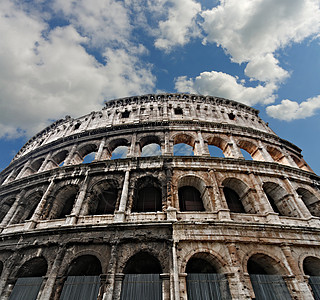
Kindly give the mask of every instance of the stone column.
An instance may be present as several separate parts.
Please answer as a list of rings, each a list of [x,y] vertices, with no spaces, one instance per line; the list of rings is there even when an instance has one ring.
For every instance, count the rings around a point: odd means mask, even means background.
[[[173,155],[173,149],[171,148],[170,141],[170,135],[169,131],[166,131],[165,134],[165,140],[164,151],[163,155]]]
[[[259,149],[261,154],[265,161],[270,162],[274,162],[273,158],[271,156],[264,146],[262,142],[261,141],[261,140],[258,141],[259,145]]]
[[[15,169],[13,169],[6,178],[3,182],[2,185],[6,184],[6,183],[10,182],[10,180],[13,175],[15,171]]]
[[[64,165],[66,166],[70,165],[75,152],[77,147],[77,144],[74,144],[69,153],[66,159],[65,160],[65,161]]]
[[[87,171],[85,178],[82,183],[81,188],[74,205],[71,213],[66,219],[66,224],[71,225],[75,224],[76,223],[86,194],[89,181],[89,176]]]
[[[94,161],[98,161],[101,160],[102,155],[104,147],[106,142],[106,138],[104,137],[100,143],[98,151],[96,154]]]
[[[16,251],[10,256],[9,256],[7,260],[3,262],[3,270],[1,274],[0,281],[0,298],[3,300],[8,299],[11,291],[13,287],[11,284],[9,285],[10,280],[9,276],[17,262],[18,261],[22,259],[22,257],[19,257],[18,251]]]
[[[179,277],[179,270],[178,266],[177,249],[177,244],[178,242],[174,240],[172,244],[172,257],[173,263],[172,261],[173,270],[173,274],[171,277],[173,280],[174,293],[173,297],[174,296],[173,300],[180,300],[180,296]]]
[[[137,150],[136,139],[137,134],[133,132],[131,140],[131,144],[128,152],[127,157],[136,157],[140,156]]]
[[[198,155],[210,156],[210,155],[208,147],[205,146],[204,139],[203,139],[201,131],[199,131],[197,132],[198,136],[199,146],[199,151]]]
[[[251,299],[251,294],[250,287],[248,287],[247,280],[248,280],[244,275],[243,271],[240,266],[241,266],[241,259],[240,259],[236,245],[234,242],[228,242],[227,247],[231,262],[231,269],[234,276],[229,276],[229,282],[230,292],[233,300],[234,299]]]
[[[52,151],[51,151],[46,155],[45,159],[42,164],[38,171],[39,172],[45,171],[46,169],[47,164],[50,159],[51,159],[52,155]]]
[[[119,207],[118,211],[115,212],[114,217],[114,222],[124,222],[125,218],[125,212],[127,204],[128,196],[129,184],[130,170],[128,169],[125,174],[120,201]]]
[[[244,158],[241,152],[239,147],[237,146],[235,141],[234,140],[232,136],[230,136],[230,142],[228,142],[228,144],[226,148],[228,149],[226,149],[227,151],[225,152],[229,152],[232,156],[234,158]]]
[[[19,179],[23,177],[25,173],[28,168],[31,168],[31,162],[29,158],[29,161],[26,162],[24,166],[20,172],[17,176],[16,179]]]
[[[55,182],[54,184],[55,177],[53,177],[50,181],[50,183],[46,190],[37,206],[35,211],[31,219],[27,221],[26,222],[24,228],[26,230],[35,228],[42,214],[42,212],[46,204],[48,197],[52,191],[52,190],[54,187]]]
[[[292,195],[291,199],[295,202],[294,204],[297,208],[299,212],[300,215],[305,218],[310,219],[312,218],[312,216],[310,212],[306,206],[293,187],[290,181],[286,176],[284,179],[284,182],[289,191]]]
[[[165,101],[163,103],[163,121],[168,121],[168,106],[167,108],[168,103],[169,102]]]
[[[9,210],[6,215],[3,219],[0,227],[2,228],[9,224],[16,211],[21,199],[25,196],[26,192],[25,190],[22,190],[18,195],[15,200],[15,201]]]
[[[49,299],[53,299],[54,295],[51,294],[55,292],[54,287],[55,284],[57,279],[59,270],[63,260],[66,251],[66,247],[61,247],[57,252],[57,254],[53,263],[47,279],[44,287],[40,295],[40,298],[38,295],[38,299],[42,299],[45,300]]]
[[[106,282],[105,289],[103,295],[103,300],[113,300],[113,297],[115,285],[115,277],[117,264],[118,250],[118,246],[117,244],[113,244],[111,248],[111,254],[107,272],[106,277]]]

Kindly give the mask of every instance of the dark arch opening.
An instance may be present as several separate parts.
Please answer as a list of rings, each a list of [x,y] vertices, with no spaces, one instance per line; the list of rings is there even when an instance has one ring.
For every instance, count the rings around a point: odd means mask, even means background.
[[[68,270],[68,276],[97,276],[101,274],[102,274],[102,269],[100,261],[96,256],[92,255],[83,255],[78,257],[72,261]]]
[[[132,212],[151,212],[162,211],[162,195],[159,182],[155,179],[151,177],[145,177],[139,179],[137,183],[137,192],[135,193],[135,197],[132,209]]]
[[[205,211],[203,203],[200,192],[195,187],[191,186],[184,186],[179,188],[178,192],[179,200],[180,211]]]
[[[157,258],[156,258],[152,255],[146,252],[140,252],[131,257],[128,261],[124,269],[123,273],[126,274],[158,274],[162,273],[162,269],[160,264]]]
[[[202,258],[194,257],[192,257],[188,262],[186,268],[186,273],[218,273],[214,266],[208,261]]]
[[[320,201],[314,194],[307,190],[303,188],[298,188],[297,191],[298,194],[307,207],[311,214],[317,217],[320,217]]]
[[[239,196],[237,192],[236,192],[232,189],[228,187],[224,187],[223,190],[228,207],[230,210],[230,212],[237,213],[244,213],[246,212]]]
[[[4,262],[0,261],[0,276],[1,276],[3,269],[3,263]]]
[[[38,277],[45,276],[47,272],[47,266],[48,268],[47,261],[42,257],[37,257],[29,260],[22,265],[17,274],[17,277]]]
[[[303,270],[305,274],[305,275],[314,276],[320,276],[320,260],[319,258],[308,256],[310,257],[306,257],[303,262]]]

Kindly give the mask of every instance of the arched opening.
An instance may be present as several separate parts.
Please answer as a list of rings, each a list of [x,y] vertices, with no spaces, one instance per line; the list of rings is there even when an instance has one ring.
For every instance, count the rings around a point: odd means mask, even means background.
[[[175,144],[173,148],[173,155],[176,156],[194,156],[194,154],[193,147],[187,144],[183,143],[177,143],[179,144]]]
[[[320,259],[316,257],[313,257],[309,256],[304,259],[303,264],[303,268],[304,274],[309,276],[309,283],[313,293],[314,299],[319,300],[320,298]]]
[[[298,195],[300,196],[302,200],[305,204],[308,209],[313,216],[320,217],[320,200],[312,193],[306,189],[302,188],[298,188],[297,191]]]
[[[128,151],[128,147],[126,146],[120,146],[116,147],[113,151],[111,155],[111,158],[112,160],[117,159],[122,159],[127,157]]]
[[[94,186],[89,194],[89,204],[88,215],[94,215],[113,214],[115,210],[118,198],[119,198],[119,189],[117,189],[117,185],[114,181],[109,180],[100,182]]]
[[[90,163],[94,160],[96,153],[98,150],[98,149],[97,145],[93,144],[89,144],[84,146],[78,150],[78,153],[81,159],[81,162],[84,163]]]
[[[50,200],[45,213],[43,215],[44,219],[45,218],[47,214],[49,219],[57,219],[64,218],[68,215],[70,215],[78,193],[78,186],[74,185],[67,185],[58,190],[53,196]]]
[[[223,190],[225,198],[227,202],[228,207],[230,210],[230,212],[237,213],[244,213],[246,212],[238,194],[233,189],[226,187],[224,187]]]
[[[194,187],[192,186],[181,186],[178,191],[179,201],[180,211],[205,211],[203,204],[203,201],[202,201],[200,192]]]
[[[238,145],[244,158],[247,160],[263,160],[261,156],[257,146],[253,143],[247,140],[240,140],[238,143]]]
[[[161,154],[161,149],[159,144],[153,143],[152,143],[145,145],[142,149],[141,153],[141,157],[147,157],[156,156],[160,156]]]
[[[278,262],[274,260],[270,257],[264,254],[255,254],[251,256],[247,263],[247,268],[255,295],[255,299],[260,300],[291,299],[290,294],[282,275],[285,275],[283,269]]]
[[[121,159],[126,158],[128,153],[128,149],[129,143],[127,139],[122,138],[120,139],[116,139],[111,141],[108,146],[107,149],[108,152],[110,156],[110,159],[114,160],[115,159]]]
[[[24,263],[18,271],[16,276],[17,280],[10,295],[9,300],[26,299],[36,299],[43,281],[43,276],[45,276],[47,272],[47,268],[48,266],[46,260],[42,257],[36,257]]]
[[[1,223],[3,219],[6,215],[13,204],[15,200],[15,198],[9,198],[1,201],[0,219],[0,223]]]
[[[266,150],[270,155],[274,161],[285,165],[290,165],[287,159],[283,153],[279,150],[276,148],[271,146],[267,146]]]
[[[144,177],[139,179],[136,185],[136,190],[132,210],[132,212],[151,212],[162,211],[162,197],[161,186],[158,180],[150,176]]]
[[[205,183],[202,179],[197,176],[191,175],[187,175],[179,179],[178,184],[178,195],[179,205],[180,211],[212,211],[212,199]]]
[[[16,224],[25,222],[27,220],[31,219],[32,216],[37,206],[41,199],[43,194],[41,191],[37,191],[26,197],[23,201],[18,207],[11,221],[10,220],[10,224]]]
[[[0,261],[0,276],[1,276],[3,269],[3,263],[4,262]]]
[[[52,159],[56,165],[57,166],[63,166],[64,164],[64,162],[67,157],[69,152],[67,150],[63,150],[65,151],[62,151],[53,156]]]
[[[274,212],[279,213],[280,216],[286,216],[290,217],[291,216],[298,217],[298,215],[293,208],[290,202],[291,201],[290,197],[285,189],[279,185],[275,183],[271,182],[267,182],[263,184],[263,189],[268,199],[270,204],[273,208]]]
[[[141,252],[136,254],[128,260],[123,272],[125,275],[124,280],[122,286],[121,296],[121,300],[128,300],[126,299],[134,300],[149,299],[158,300],[162,300],[162,281],[160,277],[162,270],[161,266],[158,260],[152,255],[146,252]]]
[[[173,155],[176,156],[194,156],[194,152],[195,140],[192,136],[185,134],[179,134],[174,137],[174,142],[173,140],[174,145],[173,150]]]
[[[197,253],[190,258],[186,266],[187,280],[187,291],[188,299],[194,300],[203,299],[231,299],[228,281],[225,275],[221,273],[221,268],[217,259],[206,253]]]
[[[221,158],[225,157],[223,152],[219,147],[212,145],[208,145],[209,152],[211,157],[221,157]]]
[[[90,255],[82,255],[72,261],[68,270],[68,274],[61,293],[60,300],[93,300],[97,299],[98,294],[100,286],[100,274],[102,274],[102,269],[100,261],[96,256]]]
[[[36,173],[40,168],[41,167],[44,160],[44,158],[40,158],[40,159],[34,161],[31,165],[32,173]]]
[[[249,152],[244,149],[240,149],[241,153],[243,156],[245,160],[253,160],[253,159]]]

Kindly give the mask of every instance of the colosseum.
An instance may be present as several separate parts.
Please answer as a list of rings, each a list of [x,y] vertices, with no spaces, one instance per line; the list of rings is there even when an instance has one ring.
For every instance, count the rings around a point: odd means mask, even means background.
[[[257,110],[237,102],[216,97],[185,94],[152,94],[108,101],[101,110],[76,119],[69,117],[57,121],[30,139],[15,156],[9,166],[0,173],[1,230],[0,237],[0,298],[14,300],[54,299],[73,300],[114,300],[170,300],[253,299],[272,300],[285,299],[320,299],[320,179],[305,162],[298,147],[276,135],[259,116]]]

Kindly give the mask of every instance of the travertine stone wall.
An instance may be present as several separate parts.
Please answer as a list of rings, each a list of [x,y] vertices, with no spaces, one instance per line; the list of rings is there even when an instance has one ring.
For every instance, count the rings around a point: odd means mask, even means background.
[[[45,277],[37,299],[58,299],[71,265],[78,257],[95,256],[101,263],[101,286],[98,299],[120,299],[124,269],[130,259],[139,253],[147,253],[158,260],[162,269],[163,299],[187,299],[186,280],[187,276],[186,265],[193,256],[209,261],[219,273],[226,274],[232,299],[253,299],[254,295],[247,266],[250,259],[258,260],[284,278],[293,299],[313,299],[304,263],[312,260],[320,262],[319,246],[320,236],[320,181],[304,160],[298,147],[280,138],[259,118],[257,110],[227,99],[181,94],[159,94],[120,99],[107,102],[102,110],[77,119],[67,117],[54,123],[31,139],[19,152],[8,167],[0,173],[0,238],[0,299],[8,299],[23,266],[46,262]],[[134,210],[140,191],[148,184],[160,193],[160,210],[143,212]],[[198,191],[203,205],[203,211],[183,211],[180,206],[179,191],[182,187],[192,187]],[[238,196],[244,211],[234,212],[225,193],[226,188],[233,190]],[[112,212],[104,213],[98,202],[102,194],[112,197],[114,207]],[[194,156],[175,156],[175,145],[181,143],[190,146]],[[144,147],[156,143],[160,149],[155,156],[141,157]],[[127,158],[113,159],[114,151],[119,146],[127,147]],[[224,157],[210,156],[210,145],[220,148]],[[91,163],[83,163],[85,156],[94,153]],[[244,159],[241,149],[249,153],[252,160]]]

